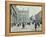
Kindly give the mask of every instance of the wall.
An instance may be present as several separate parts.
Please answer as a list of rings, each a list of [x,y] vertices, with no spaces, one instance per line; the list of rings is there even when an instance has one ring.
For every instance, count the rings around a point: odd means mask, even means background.
[[[0,37],[5,37],[4,35],[5,35],[5,0],[0,0]],[[39,35],[24,35],[24,36],[16,36],[16,37],[46,37],[46,32],[45,32],[45,34],[39,34]],[[28,2],[45,2],[46,3],[46,0],[17,0],[17,1],[28,1]],[[46,11],[45,11],[45,14],[46,14]],[[46,18],[46,15],[45,15],[45,18]],[[46,19],[45,19],[45,22],[46,22]],[[46,26],[46,23],[45,23],[45,26]],[[13,1],[13,0],[12,0]],[[46,9],[46,8],[45,9]],[[46,31],[46,30],[45,31]]]

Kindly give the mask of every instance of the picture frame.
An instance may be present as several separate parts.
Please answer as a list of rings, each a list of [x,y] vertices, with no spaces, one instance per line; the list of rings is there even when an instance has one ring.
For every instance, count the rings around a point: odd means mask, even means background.
[[[41,3],[31,2],[25,2],[13,1],[6,1],[5,4],[5,34],[6,36],[10,36],[23,35],[31,35],[40,34],[44,34],[45,32],[45,3]],[[42,7],[41,10],[42,14],[41,12],[42,18],[42,27],[41,25],[42,31],[38,32],[39,31],[33,31],[35,32],[30,31],[26,32],[28,31],[23,32],[25,31],[21,32],[22,31],[18,32],[11,32],[11,12],[10,14],[11,10],[10,11],[11,4],[12,4],[20,6],[35,6],[40,7],[38,6]]]

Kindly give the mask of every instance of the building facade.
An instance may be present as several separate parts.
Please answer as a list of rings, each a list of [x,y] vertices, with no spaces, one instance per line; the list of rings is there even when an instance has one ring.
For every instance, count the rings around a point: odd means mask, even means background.
[[[17,23],[28,22],[29,20],[29,11],[27,10],[18,10],[17,13]]]

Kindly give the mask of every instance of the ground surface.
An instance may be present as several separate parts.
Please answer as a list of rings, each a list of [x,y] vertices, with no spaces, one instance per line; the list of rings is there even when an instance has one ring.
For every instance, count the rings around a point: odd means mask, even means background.
[[[25,25],[25,28],[22,28],[22,25],[18,27],[16,26],[11,27],[11,32],[16,32],[27,31],[35,31],[35,27],[32,23],[31,25]],[[37,31],[41,31],[41,25],[40,23],[40,27],[37,27]]]

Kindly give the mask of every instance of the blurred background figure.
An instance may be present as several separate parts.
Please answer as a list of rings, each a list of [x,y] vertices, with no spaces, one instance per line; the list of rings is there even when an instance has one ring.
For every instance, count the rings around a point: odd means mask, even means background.
[[[33,23],[35,26],[35,31],[37,31],[37,25],[39,28],[40,24],[37,16],[34,16],[33,19],[32,25]]]

